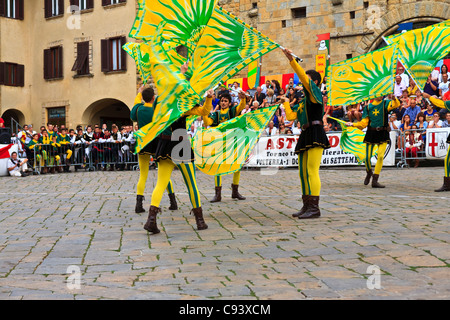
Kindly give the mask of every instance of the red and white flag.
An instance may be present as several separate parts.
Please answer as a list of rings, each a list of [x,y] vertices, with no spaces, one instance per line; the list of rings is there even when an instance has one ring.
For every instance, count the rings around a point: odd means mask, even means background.
[[[10,144],[2,148],[0,148],[0,159],[6,159],[11,157],[11,153],[15,150],[11,150],[14,145],[15,144]]]

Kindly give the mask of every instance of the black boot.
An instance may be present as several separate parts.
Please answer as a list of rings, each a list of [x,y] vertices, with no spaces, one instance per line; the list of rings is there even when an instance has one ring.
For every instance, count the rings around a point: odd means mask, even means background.
[[[222,187],[215,187],[215,194],[214,198],[210,201],[211,203],[220,202],[221,200],[221,193]]]
[[[308,206],[304,214],[301,215],[297,218],[302,219],[310,219],[319,218],[321,214],[320,212],[319,205],[319,201],[320,197],[318,196],[309,196]]]
[[[169,198],[170,204],[169,210],[178,210],[178,208],[176,198],[174,193],[170,194],[168,194]]]
[[[439,192],[450,191],[450,177],[444,177],[444,182],[442,187],[436,190],[435,191],[435,192]]]
[[[149,210],[149,213],[147,221],[145,225],[144,224],[144,229],[148,231],[148,232],[152,232],[154,234],[160,233],[160,231],[157,226],[157,214],[161,212],[160,208],[153,206],[151,206]]]
[[[303,205],[303,206],[299,212],[292,214],[293,217],[298,217],[304,214],[306,211],[308,207],[309,195],[302,195]]]
[[[366,169],[367,174],[365,179],[364,181],[364,185],[368,185],[370,182],[370,180],[373,175],[373,171],[371,170],[367,171]]]
[[[202,208],[200,207],[198,208],[192,209],[191,214],[193,213],[194,214],[198,230],[204,230],[208,228],[208,226],[205,222],[203,217]]]
[[[385,188],[385,186],[378,183],[379,176],[378,174],[374,174],[372,180],[372,188]]]
[[[143,200],[145,199],[144,196],[141,195],[137,195],[136,202],[135,213],[141,213],[145,212],[145,209],[143,207]]]
[[[246,198],[241,195],[238,191],[239,185],[235,185],[233,184],[231,185],[232,189],[232,199],[245,200]]]

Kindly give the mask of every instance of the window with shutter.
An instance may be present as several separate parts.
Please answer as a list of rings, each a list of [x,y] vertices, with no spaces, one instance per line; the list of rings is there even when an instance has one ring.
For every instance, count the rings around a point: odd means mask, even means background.
[[[115,4],[126,3],[126,0],[102,0],[102,6],[108,6],[113,5]]]
[[[0,85],[13,86],[24,86],[24,65],[20,65],[15,63],[10,63],[4,62],[6,63],[0,63]]]
[[[44,79],[58,79],[63,78],[63,46],[59,46],[48,49],[44,50]]]
[[[117,38],[113,38],[102,40],[101,46],[102,48],[102,72],[123,71],[127,71],[126,63],[127,59],[126,52],[121,48],[126,42],[126,37],[119,37]]]
[[[86,75],[90,74],[89,69],[89,41],[85,41],[87,42],[81,42],[77,43],[77,57],[75,62],[72,68],[72,71],[76,71],[78,76],[79,75]]]
[[[64,0],[45,0],[45,18],[49,18],[64,15]]]
[[[0,85],[3,85],[5,82],[5,63],[0,63]]]

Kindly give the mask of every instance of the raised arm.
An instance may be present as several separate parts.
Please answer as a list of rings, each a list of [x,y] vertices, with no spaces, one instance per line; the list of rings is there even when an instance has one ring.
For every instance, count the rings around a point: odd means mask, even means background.
[[[286,49],[283,50],[283,51],[290,62],[290,64],[293,69],[298,76],[304,88],[309,94],[312,102],[315,103],[320,103],[315,99],[312,88],[313,83],[312,81],[301,66],[299,65],[293,57],[290,50]]]

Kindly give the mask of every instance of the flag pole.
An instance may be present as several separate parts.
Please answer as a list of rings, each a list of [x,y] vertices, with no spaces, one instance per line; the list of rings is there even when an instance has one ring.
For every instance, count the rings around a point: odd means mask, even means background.
[[[291,54],[294,58],[300,62],[301,62],[305,61],[294,54],[292,53],[291,53]],[[279,45],[280,49],[285,50],[285,48],[283,46]]]

